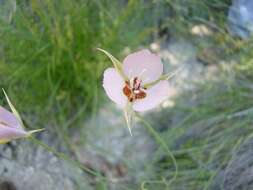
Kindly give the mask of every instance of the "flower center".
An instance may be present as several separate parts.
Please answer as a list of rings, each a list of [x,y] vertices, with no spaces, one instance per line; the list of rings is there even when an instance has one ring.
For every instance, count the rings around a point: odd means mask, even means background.
[[[137,77],[135,77],[133,78],[129,81],[125,81],[125,85],[123,89],[123,92],[130,102],[132,102],[138,99],[142,99],[146,97],[146,93],[145,90],[147,89],[141,86],[142,80]]]

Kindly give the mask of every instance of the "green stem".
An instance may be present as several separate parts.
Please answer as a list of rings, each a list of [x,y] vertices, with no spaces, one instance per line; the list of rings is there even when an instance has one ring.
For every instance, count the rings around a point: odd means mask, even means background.
[[[172,182],[176,180],[178,173],[178,166],[175,158],[173,154],[169,149],[166,143],[160,136],[152,127],[148,122],[143,119],[140,115],[136,113],[137,118],[141,121],[148,130],[150,133],[161,146],[166,150],[172,161],[175,169],[174,175],[169,181],[169,182],[164,183],[167,185],[165,186],[169,186],[173,183]],[[143,185],[142,185],[143,187],[145,186]]]
[[[92,170],[86,167],[81,163],[77,161],[70,158],[63,153],[59,152],[53,148],[52,148],[43,142],[31,136],[27,138],[33,143],[40,146],[49,152],[53,153],[54,155],[63,160],[70,163],[78,168],[82,169],[83,170],[87,173],[99,178],[103,180],[107,180],[107,178],[103,177],[99,173]]]

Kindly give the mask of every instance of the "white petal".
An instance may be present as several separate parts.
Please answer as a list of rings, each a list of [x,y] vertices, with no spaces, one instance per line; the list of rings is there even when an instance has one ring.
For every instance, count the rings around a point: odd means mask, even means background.
[[[125,83],[125,82],[116,70],[117,69],[111,68],[105,69],[103,81],[103,86],[109,98],[117,104],[122,108],[124,108],[126,105],[127,101],[127,97],[123,94],[123,90]]]
[[[156,80],[162,75],[163,71],[163,65],[161,61],[160,57],[152,53],[149,50],[145,49],[131,54],[126,57],[123,62],[123,70],[126,76],[130,79],[134,77],[141,77],[143,83],[148,83]]]
[[[161,81],[146,91],[147,96],[143,99],[137,100],[133,103],[133,109],[136,111],[142,112],[145,111],[152,109],[159,105],[161,103],[168,98],[169,92],[169,82],[167,81]]]
[[[10,112],[1,106],[0,107],[0,124],[1,122],[6,124],[11,127],[16,128],[22,129],[21,124],[20,126],[19,120],[15,117],[13,113]]]

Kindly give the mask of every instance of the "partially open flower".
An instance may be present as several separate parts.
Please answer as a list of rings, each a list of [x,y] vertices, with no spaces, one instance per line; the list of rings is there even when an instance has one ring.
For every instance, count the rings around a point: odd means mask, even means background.
[[[145,49],[129,55],[124,59],[122,67],[122,71],[124,76],[114,68],[109,68],[105,70],[104,75],[103,86],[106,92],[110,99],[124,109],[129,102],[131,104],[134,111],[143,112],[154,108],[162,102],[168,97],[169,85],[168,80],[158,80],[161,78],[163,71],[163,65],[160,58],[156,55]]]
[[[27,131],[24,129],[22,121],[18,113],[14,107],[11,103],[8,97],[4,91],[7,100],[11,108],[13,113],[10,112],[5,109],[1,106],[0,107],[0,144],[9,142],[9,141],[20,138],[28,137],[32,134],[36,132],[41,131],[42,129],[30,131]]]

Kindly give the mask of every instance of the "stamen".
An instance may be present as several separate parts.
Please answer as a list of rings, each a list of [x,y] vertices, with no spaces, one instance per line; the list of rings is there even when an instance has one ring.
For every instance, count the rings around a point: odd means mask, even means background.
[[[135,94],[135,98],[138,99],[142,99],[146,97],[146,93],[143,91],[138,92],[140,93]]]
[[[129,78],[132,78],[133,70],[131,68],[128,73]]]
[[[134,86],[134,82],[135,78],[131,78],[130,81],[130,85],[129,83],[130,87],[132,87]]]
[[[133,86],[133,90],[138,89],[139,89],[141,84],[141,80],[136,77],[135,76]]]
[[[147,69],[143,69],[139,75],[138,74],[138,78],[142,78],[144,81],[143,77],[144,73],[148,70]]]
[[[134,90],[133,92],[136,94],[137,94],[141,91],[139,90]]]
[[[123,91],[124,95],[128,98],[129,102],[132,102],[138,99],[142,99],[146,97],[145,87],[144,89],[141,85],[142,80],[140,78],[136,77],[133,78],[132,77],[130,81],[125,81],[125,85],[123,89]]]
[[[123,89],[123,93],[128,97],[130,97],[132,93],[131,89],[130,88],[129,84],[126,80],[125,85],[125,87]]]

